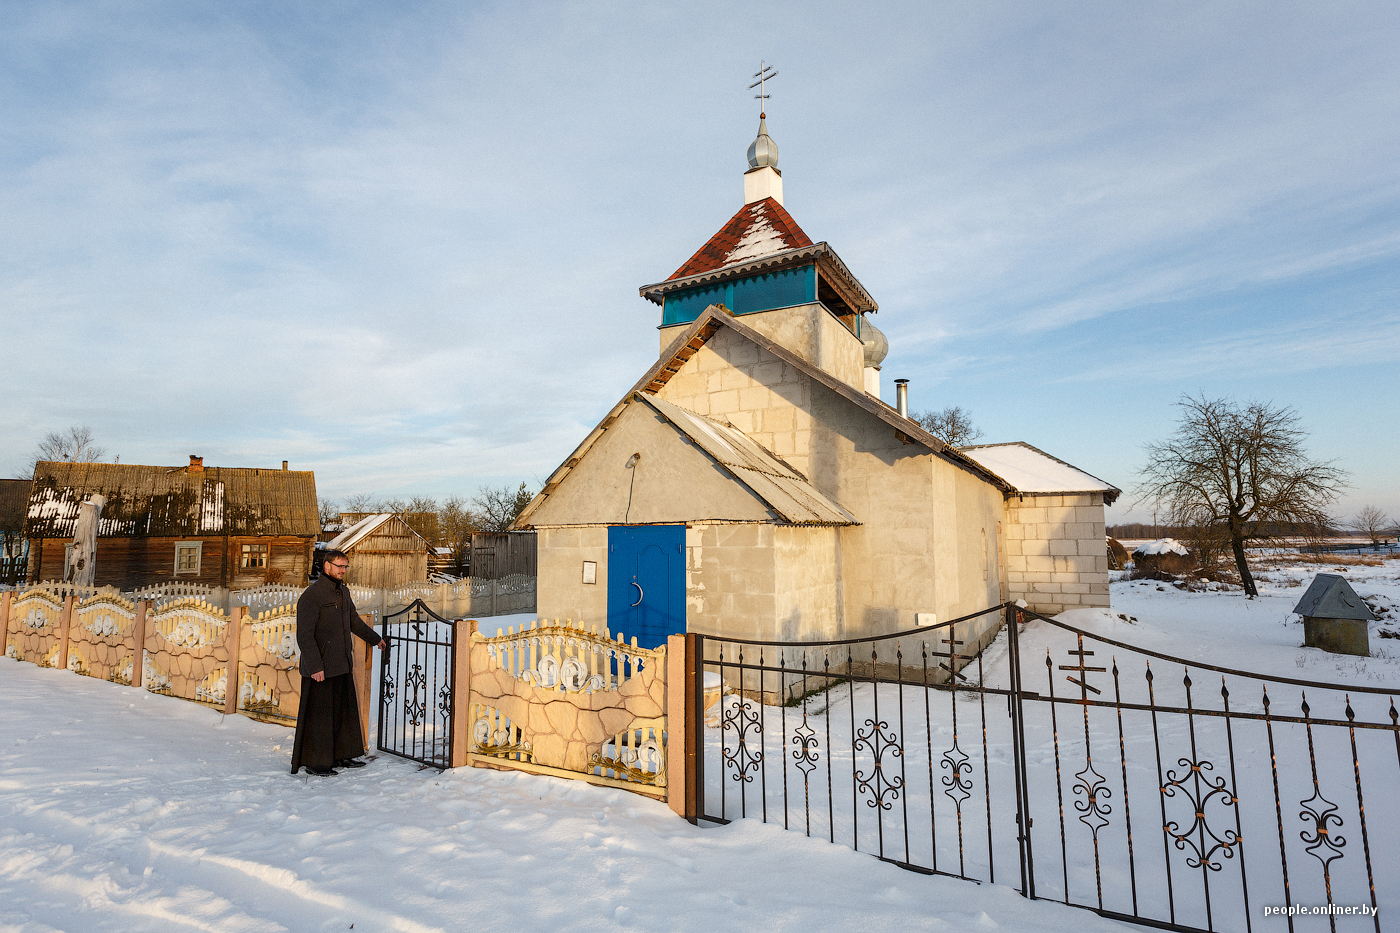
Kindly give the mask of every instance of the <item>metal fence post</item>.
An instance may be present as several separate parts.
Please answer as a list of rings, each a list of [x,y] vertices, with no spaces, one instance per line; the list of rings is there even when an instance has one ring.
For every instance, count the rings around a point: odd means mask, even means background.
[[[1029,795],[1027,777],[1025,734],[1022,699],[1021,670],[1019,652],[1019,608],[1013,603],[1006,603],[1006,626],[1008,634],[1010,677],[1010,704],[1012,716],[1014,777],[1017,801],[1016,808],[1017,835],[1021,873],[1021,894],[1031,899],[1035,898],[1033,860],[1030,832],[1032,818],[1029,813]]]

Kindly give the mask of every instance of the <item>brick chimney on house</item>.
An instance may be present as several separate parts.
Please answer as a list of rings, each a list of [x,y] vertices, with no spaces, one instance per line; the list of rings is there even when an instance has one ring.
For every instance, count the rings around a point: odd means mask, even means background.
[[[190,460],[187,472],[193,473],[202,472],[204,469],[202,457],[193,455],[190,455]]]

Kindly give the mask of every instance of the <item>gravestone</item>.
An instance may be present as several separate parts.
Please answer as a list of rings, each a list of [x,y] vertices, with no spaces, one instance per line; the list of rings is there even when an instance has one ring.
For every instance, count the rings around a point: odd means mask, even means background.
[[[1305,645],[1336,653],[1369,656],[1368,624],[1374,618],[1368,606],[1355,592],[1344,577],[1334,574],[1318,574],[1293,611],[1303,616]]]

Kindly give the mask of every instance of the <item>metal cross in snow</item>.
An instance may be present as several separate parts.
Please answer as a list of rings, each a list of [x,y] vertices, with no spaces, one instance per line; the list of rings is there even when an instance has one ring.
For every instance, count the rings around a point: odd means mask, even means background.
[[[755,95],[755,99],[766,100],[770,96],[766,94],[765,81],[777,77],[778,72],[761,60],[760,65],[760,72],[753,74],[758,80],[749,86],[749,89],[759,88],[761,94]],[[761,117],[767,117],[762,111],[766,109],[761,102]]]
[[[965,642],[951,638],[941,640],[941,642],[950,646],[948,656],[950,661],[959,656],[956,652],[956,647],[964,644]],[[952,667],[939,661],[939,666],[950,673],[955,679],[966,681],[967,678]]]
[[[1073,684],[1080,686],[1082,690],[1090,691],[1097,695],[1101,694],[1100,690],[1087,683],[1087,672],[1106,672],[1106,667],[1085,666],[1085,658],[1094,655],[1094,651],[1083,649],[1083,635],[1078,637],[1078,648],[1068,650],[1067,654],[1073,656],[1078,655],[1079,661],[1078,665],[1058,665],[1059,669],[1063,671],[1071,671],[1079,673],[1081,679],[1075,679],[1072,675],[1067,675],[1066,679]]]

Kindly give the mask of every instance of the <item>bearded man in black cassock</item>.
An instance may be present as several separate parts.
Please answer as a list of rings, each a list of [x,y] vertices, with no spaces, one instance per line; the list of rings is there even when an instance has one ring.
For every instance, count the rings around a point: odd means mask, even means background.
[[[293,775],[304,765],[313,774],[327,776],[338,774],[334,767],[362,768],[366,763],[357,759],[365,752],[354,679],[352,634],[385,651],[388,643],[359,617],[344,578],[349,567],[349,557],[339,550],[325,551],[322,574],[302,593],[297,605],[297,640],[301,653],[302,688],[291,766]]]

